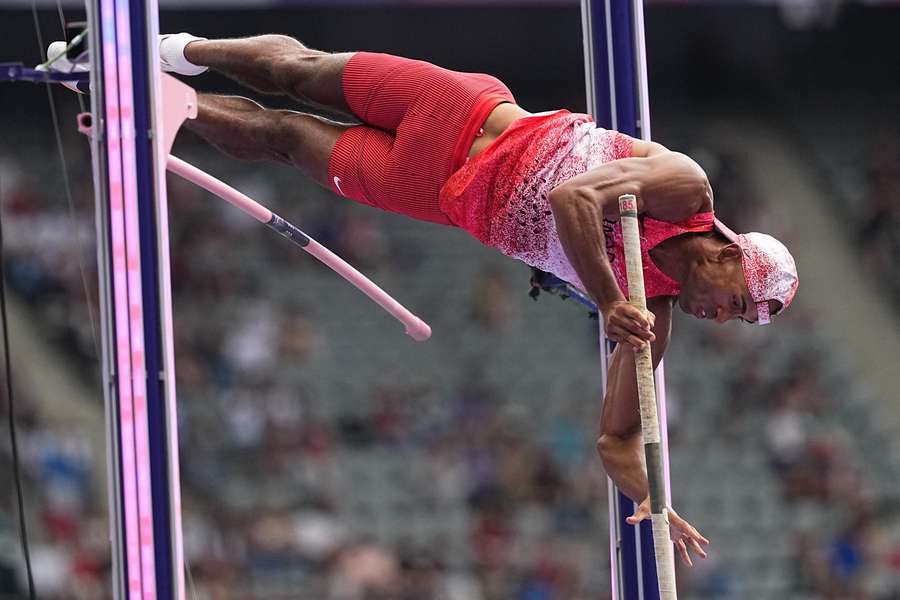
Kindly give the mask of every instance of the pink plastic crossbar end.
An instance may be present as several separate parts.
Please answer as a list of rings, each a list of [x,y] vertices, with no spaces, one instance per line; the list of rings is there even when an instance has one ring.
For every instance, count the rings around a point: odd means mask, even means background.
[[[432,334],[430,326],[412,313],[364,275],[338,256],[302,232],[294,228],[305,243],[298,244],[307,252],[322,262],[353,285],[404,325],[407,334],[418,342],[428,340]],[[168,170],[186,179],[211,192],[267,225],[275,215],[268,209],[226,184],[184,161],[170,155],[167,164]],[[283,235],[283,231],[276,229]]]
[[[407,324],[406,333],[416,341],[420,342],[428,340],[431,336],[432,332],[431,327],[426,323],[417,317],[416,316],[414,321]]]

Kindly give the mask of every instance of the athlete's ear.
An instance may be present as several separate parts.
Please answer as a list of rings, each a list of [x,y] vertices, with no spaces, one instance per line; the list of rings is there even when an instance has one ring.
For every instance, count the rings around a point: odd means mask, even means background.
[[[742,252],[737,243],[730,243],[721,248],[718,254],[718,259],[723,262],[734,260],[741,260]]]

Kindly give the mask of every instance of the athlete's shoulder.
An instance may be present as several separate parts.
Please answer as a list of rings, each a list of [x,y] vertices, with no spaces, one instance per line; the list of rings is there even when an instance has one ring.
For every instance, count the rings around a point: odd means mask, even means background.
[[[634,138],[621,133],[619,134],[631,140],[632,149],[631,156],[638,158],[647,158],[663,154],[670,151],[665,146],[657,142]]]

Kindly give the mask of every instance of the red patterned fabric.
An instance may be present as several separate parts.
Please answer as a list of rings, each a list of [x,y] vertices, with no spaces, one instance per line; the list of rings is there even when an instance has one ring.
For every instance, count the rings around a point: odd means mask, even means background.
[[[698,233],[712,231],[715,219],[714,212],[700,212],[681,222],[672,223],[655,219],[646,215],[640,215],[640,241],[646,298],[661,296],[677,296],[681,293],[679,284],[660,270],[651,259],[650,251],[665,240],[688,233]],[[624,245],[622,237],[621,222],[604,220],[604,229],[608,258],[618,284],[624,295],[628,298],[627,272],[624,255]]]
[[[454,171],[464,163],[475,136],[493,109],[502,102],[515,102],[512,94],[502,82],[488,75],[454,72],[425,62],[383,54],[358,52],[349,60],[343,75],[343,89],[348,106],[365,125],[349,128],[340,136],[330,158],[329,181],[334,192],[362,203],[422,220],[448,225],[453,223],[439,208],[439,191]]]
[[[441,207],[453,223],[463,228],[485,244],[500,250],[504,254],[555,275],[583,289],[582,285],[567,259],[559,241],[549,202],[549,192],[563,182],[607,162],[631,156],[632,139],[614,131],[597,128],[589,115],[572,113],[563,110],[551,113],[528,116],[517,121],[485,150],[453,175],[441,191]]]

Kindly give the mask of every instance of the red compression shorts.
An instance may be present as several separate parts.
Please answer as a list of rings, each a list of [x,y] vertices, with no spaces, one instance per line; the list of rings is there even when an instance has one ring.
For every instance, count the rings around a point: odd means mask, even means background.
[[[330,158],[328,178],[334,192],[362,203],[422,220],[444,224],[452,224],[439,208],[439,192],[452,173],[464,164],[473,141],[492,110],[502,102],[515,102],[512,94],[502,82],[490,75],[455,72],[425,62],[383,54],[358,52],[348,61],[343,74],[343,89],[347,104],[364,125],[350,127],[340,135]]]

